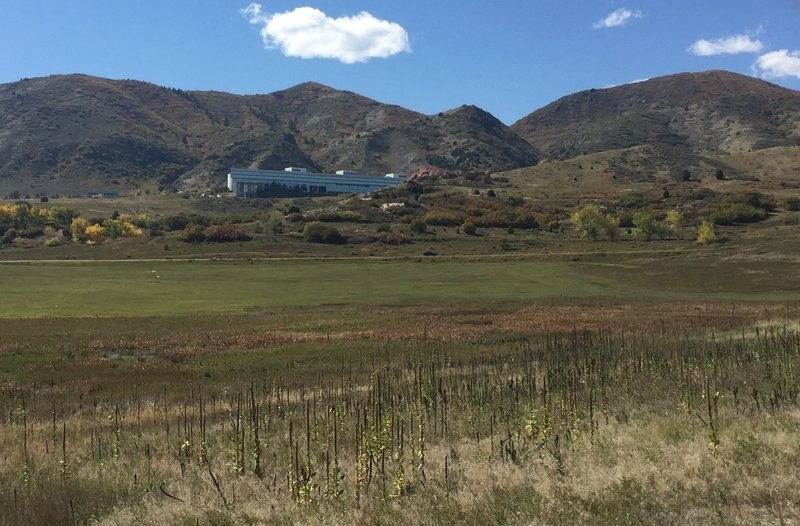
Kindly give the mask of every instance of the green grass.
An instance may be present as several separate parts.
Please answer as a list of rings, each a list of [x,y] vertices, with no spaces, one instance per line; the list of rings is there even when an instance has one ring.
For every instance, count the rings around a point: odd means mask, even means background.
[[[716,300],[800,301],[800,283],[789,262],[727,264],[721,261],[672,258],[623,262],[600,256],[586,262],[551,259],[400,260],[204,262],[125,262],[5,264],[0,267],[3,295],[0,304],[0,318],[99,316],[151,316],[233,312],[291,306],[447,304],[451,305],[518,304],[534,301],[578,301],[582,299],[617,301],[669,300],[676,301]]]

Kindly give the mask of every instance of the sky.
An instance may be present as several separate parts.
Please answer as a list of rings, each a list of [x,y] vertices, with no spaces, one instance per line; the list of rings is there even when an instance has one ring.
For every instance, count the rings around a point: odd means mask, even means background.
[[[262,0],[256,4],[247,0],[0,0],[0,83],[54,74],[81,73],[117,79],[134,79],[187,90],[215,90],[242,94],[271,93],[310,80],[431,115],[466,104],[478,105],[508,124],[563,96],[586,89],[608,87],[679,72],[724,69],[757,77],[794,89],[800,89],[800,0],[438,0]]]

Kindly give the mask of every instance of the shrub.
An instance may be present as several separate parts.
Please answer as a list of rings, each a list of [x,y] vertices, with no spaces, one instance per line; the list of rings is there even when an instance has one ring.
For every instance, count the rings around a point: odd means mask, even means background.
[[[303,231],[304,238],[308,241],[317,243],[332,244],[342,244],[346,242],[346,238],[334,227],[320,222],[312,222],[306,224]]]
[[[745,195],[744,204],[763,209],[768,212],[771,212],[775,210],[777,206],[774,200],[770,197],[757,192],[753,192]]]
[[[183,230],[179,238],[183,241],[191,243],[199,243],[205,241],[206,237],[204,229],[201,225],[193,224],[188,224]]]
[[[55,224],[57,228],[66,228],[70,226],[72,221],[81,214],[78,210],[67,208],[55,207],[48,210],[48,215],[51,221]]]
[[[12,243],[18,237],[18,233],[16,229],[11,228],[6,231],[0,239],[0,245],[8,245]]]
[[[426,224],[440,226],[459,226],[464,220],[464,215],[458,213],[445,210],[431,210],[424,215],[423,219]]]
[[[205,238],[207,241],[214,242],[227,242],[244,241],[252,239],[247,233],[241,229],[229,224],[225,224],[223,225],[216,225],[208,227],[204,232]]]
[[[531,213],[519,213],[514,219],[509,226],[522,229],[535,229],[539,227],[539,224],[535,216]]]
[[[292,213],[286,216],[285,217],[286,221],[293,222],[301,222],[305,220],[305,218],[303,214],[298,212],[296,213]]]
[[[102,225],[98,224],[93,224],[85,228],[85,235],[87,239],[86,243],[90,245],[100,243],[104,240],[104,229]]]
[[[462,224],[461,228],[464,233],[468,235],[477,235],[477,226],[475,222],[469,219]]]
[[[124,237],[141,237],[143,234],[143,230],[129,222],[118,219],[106,219],[102,224],[103,232],[104,236],[113,239]]]
[[[711,215],[711,220],[718,225],[732,225],[736,223],[753,223],[761,221],[768,217],[768,211],[748,204],[740,203],[732,203],[723,206],[714,211]]]
[[[70,229],[72,233],[72,238],[74,241],[83,242],[89,238],[86,235],[86,230],[90,224],[86,220],[80,217],[77,217],[72,220],[70,225]]]
[[[426,232],[427,228],[426,222],[423,220],[418,218],[414,218],[410,224],[410,228],[413,233],[423,234]]]
[[[314,218],[315,220],[323,222],[350,222],[361,223],[368,222],[366,217],[359,213],[351,211],[335,211],[331,212],[324,212],[317,214]]]
[[[785,202],[786,209],[789,211],[800,211],[800,197],[788,197]]]
[[[58,236],[60,237],[52,237],[46,240],[44,244],[45,247],[55,247],[63,245],[64,241],[64,237]]]
[[[410,237],[404,233],[386,232],[380,232],[374,237],[374,241],[390,245],[412,244],[415,241]]]
[[[163,225],[165,230],[170,231],[183,230],[190,224],[200,225],[204,227],[210,225],[211,221],[206,217],[201,215],[195,214],[188,216],[184,214],[177,214],[179,215],[170,216],[163,218]]]
[[[19,236],[28,239],[34,239],[41,236],[44,232],[42,228],[36,226],[32,226],[23,229],[19,231]]]

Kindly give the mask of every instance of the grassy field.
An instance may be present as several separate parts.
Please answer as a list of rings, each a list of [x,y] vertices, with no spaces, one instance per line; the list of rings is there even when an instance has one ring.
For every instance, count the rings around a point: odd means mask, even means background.
[[[660,258],[633,254],[626,257],[597,255],[578,258],[520,258],[516,257],[388,260],[323,260],[233,261],[74,262],[10,264],[0,266],[3,300],[0,304],[0,318],[165,315],[240,311],[291,306],[350,304],[393,305],[445,303],[455,305],[515,304],[536,301],[567,301],[591,298],[617,302],[644,301],[761,301],[770,300],[793,301],[800,299],[800,280],[793,261],[727,261],[702,253],[693,256],[669,255]]]
[[[800,520],[800,432],[800,287],[794,259],[716,248],[710,250],[595,252],[559,256],[201,261],[74,261],[0,264],[0,524],[492,524],[789,523]]]

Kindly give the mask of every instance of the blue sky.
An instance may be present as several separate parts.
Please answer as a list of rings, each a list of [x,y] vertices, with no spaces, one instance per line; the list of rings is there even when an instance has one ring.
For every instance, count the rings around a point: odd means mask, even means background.
[[[726,69],[763,78],[794,89],[800,89],[800,0],[622,0],[497,0],[493,2],[470,0],[312,0],[251,2],[227,0],[3,0],[0,15],[0,83],[59,73],[84,73],[113,78],[131,78],[184,89],[209,89],[239,93],[267,93],[312,80],[429,114],[468,104],[478,105],[509,124],[557,98],[583,89],[604,87],[677,72]]]

